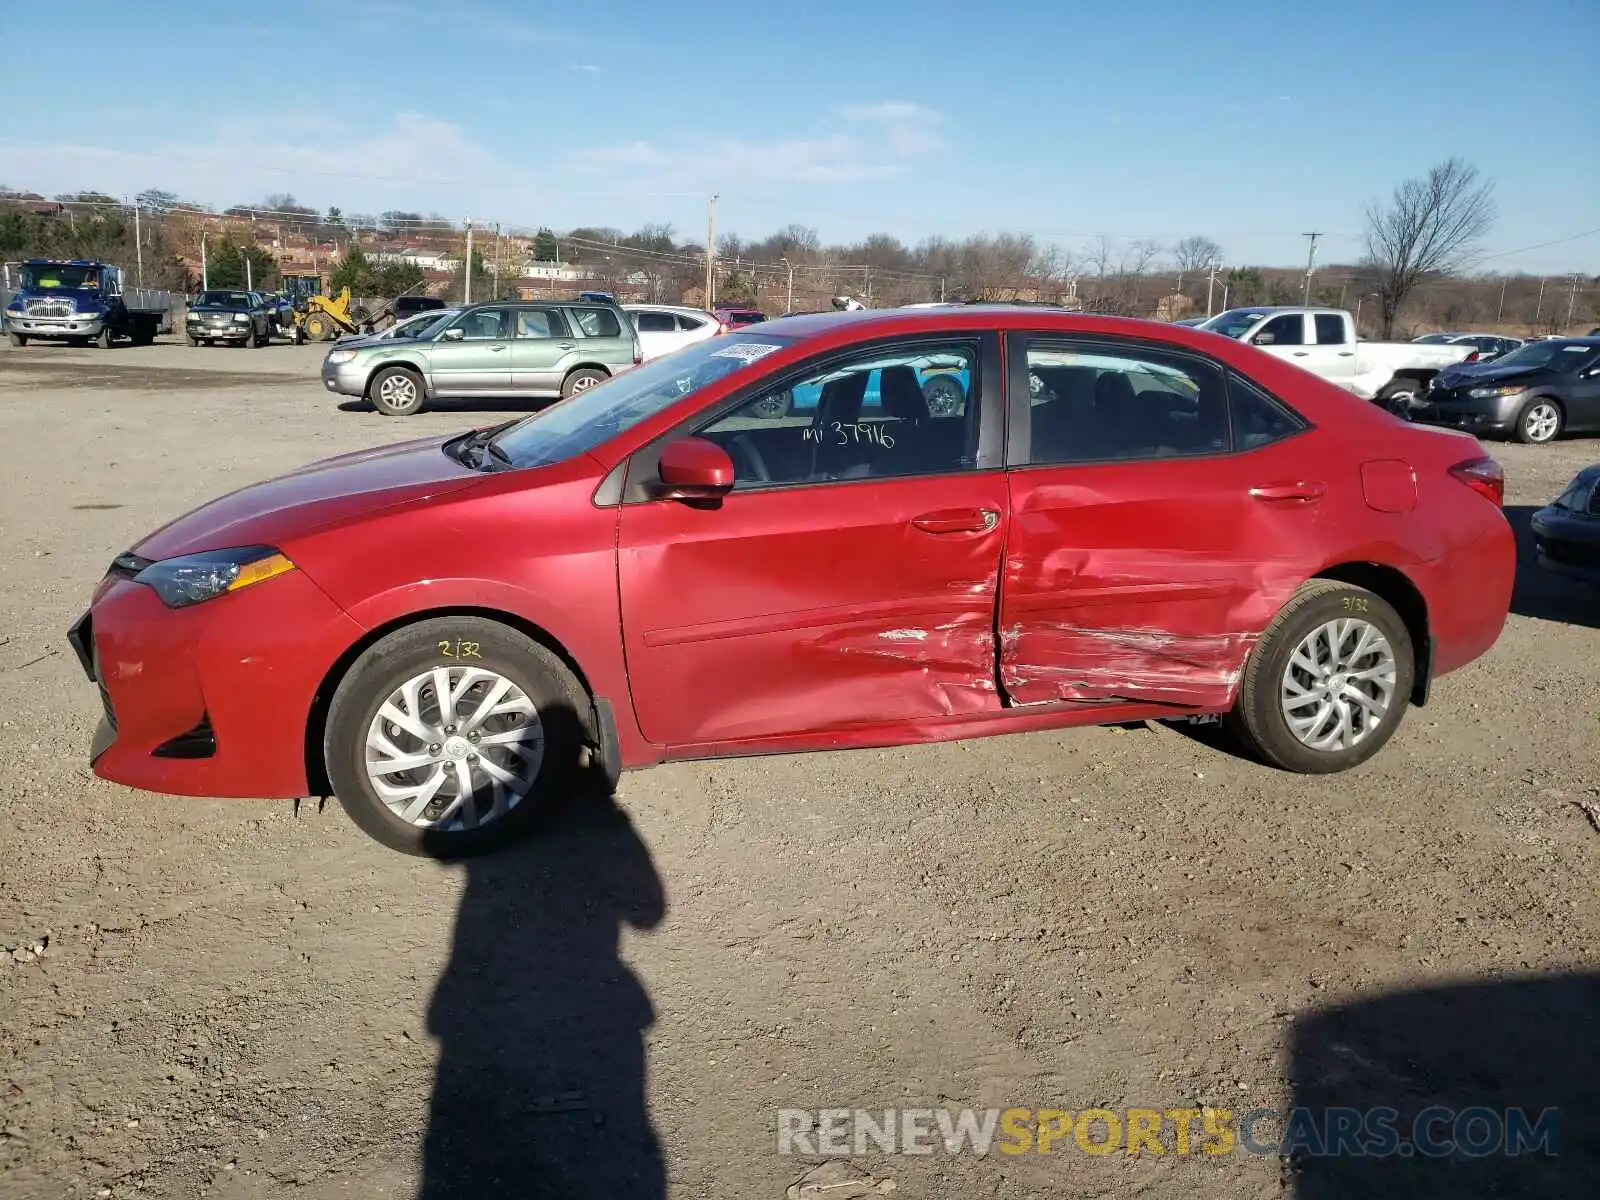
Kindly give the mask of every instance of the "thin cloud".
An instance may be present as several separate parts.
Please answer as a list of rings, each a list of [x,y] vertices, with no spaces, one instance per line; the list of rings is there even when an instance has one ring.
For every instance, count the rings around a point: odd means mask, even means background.
[[[597,65],[585,63],[576,63],[568,65],[567,70],[577,72],[596,74],[601,73],[602,68]]]

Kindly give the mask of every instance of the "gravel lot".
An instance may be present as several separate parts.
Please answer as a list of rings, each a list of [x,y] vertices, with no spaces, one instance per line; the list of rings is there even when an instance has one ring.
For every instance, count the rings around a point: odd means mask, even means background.
[[[167,342],[137,350],[0,349],[0,763],[0,1196],[218,1197],[595,1196],[670,1195],[777,1198],[822,1157],[777,1154],[779,1108],[1287,1106],[1292,1104],[1562,1106],[1561,1157],[1456,1161],[1082,1153],[1069,1139],[1049,1155],[869,1156],[855,1161],[909,1197],[1402,1195],[1588,1195],[1597,1172],[1600,816],[1600,599],[1526,568],[1507,632],[1489,657],[1446,679],[1379,758],[1346,776],[1301,779],[1251,764],[1176,728],[1098,729],[892,750],[676,765],[626,776],[614,811],[561,813],[525,848],[462,868],[406,858],[367,841],[333,804],[186,800],[142,794],[92,778],[85,761],[98,704],[62,636],[110,559],[148,529],[218,493],[343,450],[501,419],[477,407],[395,421],[341,406],[316,380],[319,346],[197,350]],[[1543,449],[1498,445],[1514,522],[1547,501],[1600,444],[1569,440]]]

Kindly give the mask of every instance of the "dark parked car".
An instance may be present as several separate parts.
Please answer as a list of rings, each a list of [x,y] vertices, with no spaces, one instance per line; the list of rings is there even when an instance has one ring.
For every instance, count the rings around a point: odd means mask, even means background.
[[[1010,305],[799,316],[685,346],[516,421],[355,451],[231,493],[165,525],[117,555],[69,637],[105,708],[90,754],[97,775],[151,791],[204,796],[333,796],[378,841],[414,853],[461,855],[497,845],[568,788],[614,784],[620,770],[676,759],[904,744],[1196,714],[1228,713],[1229,728],[1264,759],[1290,771],[1327,774],[1375,755],[1435,679],[1480,657],[1502,634],[1516,557],[1499,467],[1470,436],[1412,425],[1254,347],[1198,330]],[[926,362],[956,363],[971,389],[936,411],[917,376]],[[763,420],[773,395],[816,393],[811,411]],[[516,311],[599,311],[599,305],[502,306]],[[473,341],[433,345],[477,356]]]
[[[392,307],[395,324],[422,312],[440,310],[448,306],[443,298],[425,295],[401,295],[394,300]]]
[[[1553,502],[1533,515],[1531,525],[1540,565],[1552,571],[1578,577],[1600,586],[1600,462],[1583,469]]]
[[[1531,342],[1505,356],[1486,363],[1463,363],[1440,370],[1419,405],[1411,410],[1411,419],[1422,423],[1447,425],[1477,433],[1509,435],[1524,443],[1548,443],[1564,432],[1600,432],[1600,337],[1547,339]]]
[[[242,290],[209,290],[204,292],[189,306],[186,321],[186,336],[190,346],[211,345],[221,342],[235,345],[262,346],[270,342],[275,322],[272,312],[258,294]]]

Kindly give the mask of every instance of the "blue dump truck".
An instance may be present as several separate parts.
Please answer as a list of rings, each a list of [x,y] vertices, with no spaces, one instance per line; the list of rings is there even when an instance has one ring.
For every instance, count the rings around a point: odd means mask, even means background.
[[[25,346],[30,340],[63,341],[73,345],[97,344],[103,348],[110,348],[119,339],[127,339],[137,346],[152,343],[165,316],[163,311],[132,308],[124,301],[122,268],[96,260],[63,260],[31,259],[20,264],[20,289],[0,313],[0,321],[13,346]]]

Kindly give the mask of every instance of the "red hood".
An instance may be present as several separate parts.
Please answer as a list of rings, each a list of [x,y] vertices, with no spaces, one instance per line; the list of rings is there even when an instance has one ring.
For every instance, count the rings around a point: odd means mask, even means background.
[[[245,487],[210,502],[165,525],[142,540],[132,551],[148,559],[162,559],[203,550],[260,544],[279,545],[355,515],[366,515],[394,506],[465,487],[485,477],[444,454],[439,447],[450,437],[440,436],[345,454],[316,462],[289,474]]]

